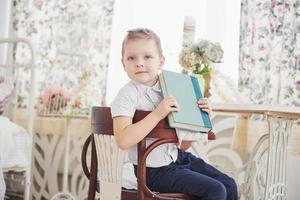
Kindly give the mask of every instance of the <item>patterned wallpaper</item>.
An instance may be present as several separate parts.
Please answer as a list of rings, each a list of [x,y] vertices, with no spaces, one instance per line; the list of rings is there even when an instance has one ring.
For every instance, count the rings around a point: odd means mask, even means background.
[[[35,60],[37,68],[38,89],[40,93],[48,87],[53,85],[62,87],[67,90],[71,90],[78,85],[78,79],[87,69],[91,74],[88,85],[89,89],[87,94],[91,104],[105,104],[105,89],[109,57],[114,0],[83,0],[79,1],[75,0],[32,0],[31,5],[29,0],[14,0],[14,20],[13,25],[15,33],[18,37],[24,37],[29,39],[33,44],[35,51]],[[17,62],[21,63],[26,62],[29,52],[27,48],[22,45],[18,45],[15,49],[14,56]],[[26,90],[31,86],[27,84],[29,79],[27,72],[21,74],[24,80],[21,85],[22,91],[21,95],[25,97],[28,95]],[[72,56],[65,54],[70,54],[71,52]]]

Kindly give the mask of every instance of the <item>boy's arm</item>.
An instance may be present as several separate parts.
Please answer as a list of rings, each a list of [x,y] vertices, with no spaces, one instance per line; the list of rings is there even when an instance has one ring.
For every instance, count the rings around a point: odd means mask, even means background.
[[[153,128],[157,125],[160,120],[153,112],[150,112],[145,118],[140,121],[136,123],[132,124],[132,118],[124,116],[119,116],[114,118],[113,120],[114,132],[117,144],[122,149],[126,149],[136,144],[142,140],[148,133],[150,133]]]
[[[179,107],[174,97],[169,96],[164,99],[161,102],[156,108],[156,109],[149,113],[145,118],[138,122],[133,124],[131,117],[122,116],[118,116],[113,118],[114,133],[118,146],[122,149],[126,149],[136,144],[142,140],[145,136],[149,134],[154,127],[158,124],[160,120],[166,117],[170,112],[179,110]]]

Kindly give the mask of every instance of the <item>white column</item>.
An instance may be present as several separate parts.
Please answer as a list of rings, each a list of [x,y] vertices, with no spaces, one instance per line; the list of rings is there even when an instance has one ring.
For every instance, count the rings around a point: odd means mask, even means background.
[[[183,43],[189,43],[189,42],[193,43],[195,40],[195,33],[196,29],[195,24],[196,26],[196,20],[194,16],[185,16],[184,19],[183,36]]]

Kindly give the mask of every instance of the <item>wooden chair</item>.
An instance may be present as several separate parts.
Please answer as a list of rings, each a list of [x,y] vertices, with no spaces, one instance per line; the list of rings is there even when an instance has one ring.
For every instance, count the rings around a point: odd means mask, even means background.
[[[158,125],[146,137],[157,138],[156,141],[146,148],[146,138],[139,142],[137,146],[138,150],[138,175],[137,179],[138,185],[138,190],[129,190],[122,188],[122,172],[124,157],[124,152],[118,148],[113,136],[113,121],[111,117],[110,107],[92,107],[91,127],[91,134],[85,142],[82,152],[82,164],[83,170],[89,181],[88,200],[94,200],[96,191],[100,193],[100,200],[107,200],[117,199],[128,200],[150,200],[154,199],[161,200],[169,200],[173,199],[180,200],[187,200],[191,199],[188,195],[180,193],[160,193],[152,191],[146,186],[146,158],[153,149],[158,146],[165,143],[178,143],[174,128],[170,128],[166,119],[160,121]],[[150,113],[146,111],[137,111],[134,116],[133,123],[139,121]],[[90,172],[86,163],[87,149],[91,143],[91,163]]]

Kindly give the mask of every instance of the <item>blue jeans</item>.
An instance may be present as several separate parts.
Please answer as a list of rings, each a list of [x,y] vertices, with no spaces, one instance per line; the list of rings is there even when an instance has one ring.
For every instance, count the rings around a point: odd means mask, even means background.
[[[180,150],[178,150],[178,157],[175,163],[171,163],[170,165],[156,168],[147,167],[147,172],[146,176],[147,182],[147,186],[153,191],[165,193],[184,193],[188,194],[193,197],[193,199],[197,200],[201,199],[202,200],[237,200],[237,186],[234,179],[221,172],[212,166],[208,164],[201,159],[196,157],[191,153]],[[137,174],[137,168],[138,167],[134,166],[135,170],[135,174]]]

